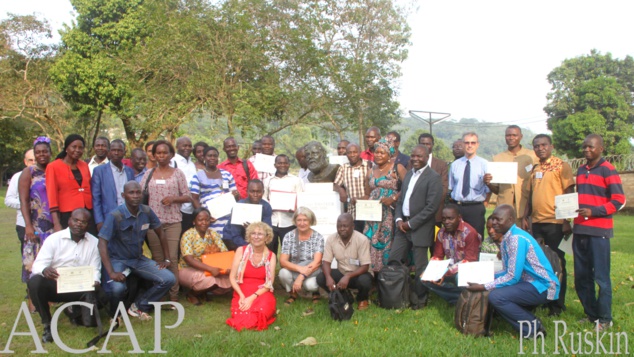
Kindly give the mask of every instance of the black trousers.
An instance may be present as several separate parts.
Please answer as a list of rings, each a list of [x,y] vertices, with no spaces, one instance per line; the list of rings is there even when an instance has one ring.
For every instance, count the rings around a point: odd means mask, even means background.
[[[194,226],[193,222],[194,218],[193,214],[189,214],[181,212],[182,216],[181,226],[182,230],[181,231],[181,235]]]
[[[288,227],[272,227],[273,231],[273,238],[271,242],[267,245],[268,249],[274,253],[279,257],[278,250],[282,246],[284,237],[287,233],[297,228],[293,225]]]
[[[411,236],[411,231],[404,233],[398,229],[395,233],[388,260],[388,264],[391,262],[398,262],[408,266],[412,263],[409,260],[409,251],[413,252],[414,263],[416,271],[416,277],[420,277],[426,268],[429,261],[428,254],[429,246],[415,246],[412,241]],[[428,291],[423,285],[420,279],[416,278],[414,286],[416,294],[417,294],[421,302],[427,295]]]
[[[562,309],[565,309],[565,301],[567,281],[567,272],[566,267],[565,252],[558,248],[563,238],[563,224],[549,223],[532,223],[532,229],[533,237],[537,240],[543,240],[546,245],[556,252],[560,259],[562,264],[562,274],[560,291],[558,300],[547,303],[551,307]]]
[[[22,260],[22,255],[24,247],[25,229],[26,228],[18,225],[16,225],[16,231],[18,238],[20,242],[21,247],[20,251],[21,253],[20,260]]]
[[[369,292],[372,287],[372,275],[369,273],[365,273],[355,277],[351,278],[349,281],[348,288],[353,289],[357,289],[358,293],[356,299],[359,302],[367,300],[369,296]],[[317,278],[317,282],[320,287],[325,290],[329,292],[332,290],[331,287],[326,286],[326,278],[323,271],[318,274]],[[331,269],[331,276],[336,284],[343,278],[344,274],[337,269]]]
[[[29,293],[30,297],[40,316],[43,325],[49,325],[51,322],[51,316],[49,302],[64,302],[79,301],[85,292],[66,293],[60,294],[57,293],[57,282],[54,280],[45,278],[41,275],[34,275],[28,282]]]
[[[479,203],[479,204],[459,205],[461,214],[463,220],[473,227],[482,237],[487,237],[484,235],[485,221],[485,217],[486,209],[483,203]]]

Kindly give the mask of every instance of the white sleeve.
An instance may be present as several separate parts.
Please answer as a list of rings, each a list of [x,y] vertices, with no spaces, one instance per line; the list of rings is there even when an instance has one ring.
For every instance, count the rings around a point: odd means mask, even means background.
[[[20,209],[20,202],[18,189],[19,181],[22,171],[20,171],[13,175],[11,179],[9,184],[4,202],[6,206],[18,210]]]
[[[58,239],[50,239],[50,236],[44,243],[40,249],[34,262],[32,268],[32,274],[35,275],[37,274],[42,275],[43,270],[47,267],[51,265],[55,254],[56,246]]]

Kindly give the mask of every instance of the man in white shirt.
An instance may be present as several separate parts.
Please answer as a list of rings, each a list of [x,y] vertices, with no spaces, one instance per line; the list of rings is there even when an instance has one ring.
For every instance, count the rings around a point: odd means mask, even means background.
[[[279,154],[275,160],[275,165],[276,171],[275,175],[268,178],[264,182],[264,197],[271,204],[271,192],[290,192],[296,194],[303,191],[303,186],[301,180],[296,176],[288,173],[290,162],[288,156],[284,154]],[[278,250],[278,246],[282,244],[284,236],[295,228],[292,218],[294,210],[277,210],[272,206],[273,210],[272,217],[272,226],[274,234],[273,240],[267,247],[277,255]]]
[[[94,170],[97,166],[109,163],[109,158],[110,142],[108,138],[104,137],[99,137],[94,140],[93,146],[93,150],[95,154],[90,159],[85,161],[88,163],[89,169],[91,176],[92,176]]]
[[[176,144],[176,154],[172,160],[171,165],[181,170],[186,176],[188,186],[191,190],[191,181],[197,171],[196,167],[191,158],[191,154],[193,149],[191,140],[187,137],[184,136],[177,139]],[[181,223],[182,229],[182,233],[185,233],[189,228],[193,227],[193,212],[194,208],[191,203],[183,203],[181,206],[182,219]]]
[[[32,267],[32,275],[28,283],[29,293],[40,316],[44,327],[42,338],[43,342],[54,342],[50,327],[51,317],[49,302],[63,302],[78,301],[85,292],[65,293],[57,294],[58,267],[78,267],[89,266],[93,267],[95,290],[100,288],[99,282],[101,278],[101,261],[98,249],[98,239],[89,233],[87,231],[90,214],[86,209],[80,208],[73,211],[69,220],[69,227],[50,235],[43,244]]]
[[[21,246],[21,255],[23,250],[25,231],[25,222],[20,209],[20,202],[18,189],[20,176],[21,176],[22,170],[20,170],[12,176],[6,194],[4,202],[6,206],[17,210],[16,221],[16,230]],[[28,149],[24,155],[24,163],[26,167],[30,166],[35,164],[34,152],[33,149]]]
[[[414,262],[416,269],[416,277],[422,274],[428,263],[428,250],[434,241],[435,223],[435,216],[442,199],[442,181],[438,173],[428,167],[429,152],[426,146],[418,144],[412,151],[410,162],[412,169],[408,171],[403,182],[402,192],[396,204],[395,217],[396,226],[394,239],[388,262],[396,261],[407,264],[409,252],[413,251]],[[426,289],[417,277],[415,285],[415,291],[419,299],[418,304],[413,304],[412,309],[422,308],[425,304],[427,295]]]

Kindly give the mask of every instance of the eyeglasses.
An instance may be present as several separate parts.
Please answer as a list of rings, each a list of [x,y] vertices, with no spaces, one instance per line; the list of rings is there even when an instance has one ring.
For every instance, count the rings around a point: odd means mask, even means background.
[[[464,141],[464,144],[467,145],[475,145],[479,142],[475,141]]]

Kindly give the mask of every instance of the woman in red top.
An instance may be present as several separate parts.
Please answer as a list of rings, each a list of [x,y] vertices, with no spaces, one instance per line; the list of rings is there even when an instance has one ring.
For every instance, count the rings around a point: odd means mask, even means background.
[[[81,160],[84,151],[85,141],[83,137],[77,134],[71,134],[65,140],[64,150],[58,155],[56,160],[46,166],[46,188],[55,232],[59,231],[68,227],[68,221],[73,210],[79,208],[85,208],[92,211],[92,201],[90,183],[90,175],[88,164]],[[96,230],[92,216],[88,228],[89,232],[96,235]]]

